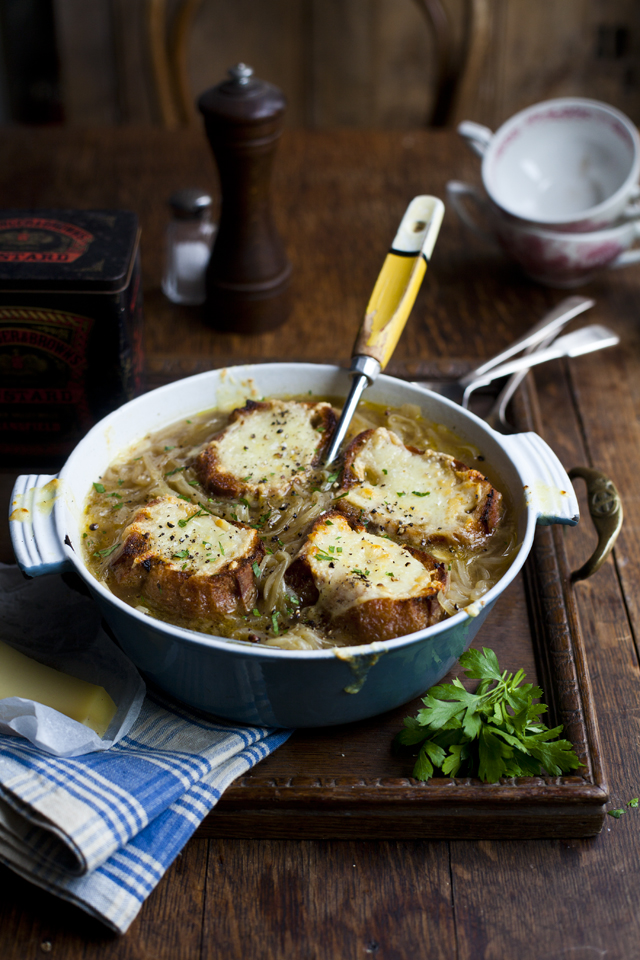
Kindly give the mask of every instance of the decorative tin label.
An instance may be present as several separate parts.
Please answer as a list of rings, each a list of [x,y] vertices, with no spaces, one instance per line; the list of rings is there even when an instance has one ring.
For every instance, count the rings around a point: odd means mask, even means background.
[[[22,217],[10,219],[0,220],[0,262],[45,263],[72,263],[85,253],[94,238],[92,234],[71,223],[36,217]]]
[[[73,448],[79,434],[87,429],[92,422],[86,391],[87,345],[93,319],[61,311],[24,307],[0,307],[0,454],[19,455],[34,450],[41,454],[60,455]]]

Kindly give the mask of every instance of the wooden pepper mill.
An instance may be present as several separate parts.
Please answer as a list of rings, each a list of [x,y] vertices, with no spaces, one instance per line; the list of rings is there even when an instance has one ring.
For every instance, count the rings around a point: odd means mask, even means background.
[[[252,68],[239,64],[229,70],[230,78],[205,92],[199,97],[198,106],[204,117],[206,132],[218,165],[222,197],[220,221],[206,276],[207,299],[203,309],[208,323],[222,331],[254,334],[275,328],[286,320],[290,307],[288,289],[291,273],[291,265],[272,219],[269,194],[271,168],[277,142],[282,133],[285,97],[278,88],[254,77]]]

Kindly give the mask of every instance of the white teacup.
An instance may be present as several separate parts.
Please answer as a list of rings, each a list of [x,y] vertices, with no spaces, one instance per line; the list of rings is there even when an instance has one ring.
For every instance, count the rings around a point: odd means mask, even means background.
[[[601,102],[582,98],[562,98],[536,104],[516,114],[503,124],[495,134],[485,127],[467,120],[459,125],[458,132],[482,159],[482,180],[490,201],[506,216],[544,228],[572,232],[592,231],[611,224],[623,217],[637,215],[640,211],[633,203],[640,195],[638,180],[640,172],[640,136],[629,118],[615,108]]]
[[[457,181],[450,181],[447,185],[448,201],[466,226],[487,243],[500,246],[506,254],[516,261],[531,278],[548,286],[563,288],[576,287],[586,282],[602,269],[614,269],[640,261],[640,248],[630,249],[640,237],[640,219],[624,221],[601,230],[588,232],[565,232],[547,229],[512,218],[499,212],[471,185]]]

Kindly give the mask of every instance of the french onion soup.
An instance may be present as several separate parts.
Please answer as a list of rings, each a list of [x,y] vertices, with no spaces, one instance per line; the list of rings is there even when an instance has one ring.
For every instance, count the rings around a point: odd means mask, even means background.
[[[207,411],[148,436],[112,463],[94,483],[86,506],[83,539],[88,569],[116,595],[145,614],[203,633],[289,649],[314,649],[386,640],[424,629],[479,600],[502,576],[517,550],[516,532],[509,504],[486,474],[482,453],[442,426],[425,421],[418,406],[407,404],[395,409],[361,402],[338,460],[324,468],[322,458],[336,425],[340,410],[327,400],[306,399],[252,401],[234,411]]]

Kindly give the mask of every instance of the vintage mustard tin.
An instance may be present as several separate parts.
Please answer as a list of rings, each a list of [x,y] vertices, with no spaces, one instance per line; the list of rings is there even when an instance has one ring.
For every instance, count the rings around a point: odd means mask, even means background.
[[[142,302],[139,247],[140,231],[136,215],[130,211],[0,210],[0,464],[56,468],[93,423],[140,391],[142,367]]]

